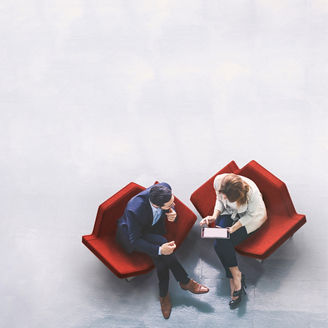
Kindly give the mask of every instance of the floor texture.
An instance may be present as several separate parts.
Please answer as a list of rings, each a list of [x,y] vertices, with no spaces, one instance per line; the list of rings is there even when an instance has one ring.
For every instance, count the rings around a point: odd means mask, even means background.
[[[318,328],[327,327],[328,271],[326,231],[328,227],[328,172],[328,115],[328,2],[323,0],[270,0],[108,1],[60,0],[6,1],[0,3],[0,145],[1,259],[0,290],[1,294],[0,327],[79,327],[83,328],[118,327],[299,327]],[[228,284],[210,241],[200,240],[198,220],[177,254],[190,276],[211,287],[209,294],[196,296],[181,290],[172,277],[169,286],[174,309],[168,322],[162,318],[157,293],[157,277],[153,271],[128,283],[115,277],[81,242],[81,236],[91,233],[98,205],[132,180],[147,187],[157,179],[171,184],[176,195],[196,212],[189,200],[190,194],[209,177],[233,159],[242,167],[253,158],[286,183],[297,211],[307,215],[307,222],[294,236],[261,264],[250,258],[238,256],[241,270],[246,274],[248,292],[240,307],[233,311],[228,308],[229,295]]]

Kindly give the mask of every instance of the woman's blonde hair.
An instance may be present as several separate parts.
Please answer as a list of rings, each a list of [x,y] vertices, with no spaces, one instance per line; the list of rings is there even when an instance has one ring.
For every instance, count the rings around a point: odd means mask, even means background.
[[[245,204],[247,201],[247,194],[249,190],[249,185],[241,179],[238,175],[234,174],[228,174],[222,180],[219,192],[225,194],[230,202],[234,202],[237,201],[237,205],[239,206]]]

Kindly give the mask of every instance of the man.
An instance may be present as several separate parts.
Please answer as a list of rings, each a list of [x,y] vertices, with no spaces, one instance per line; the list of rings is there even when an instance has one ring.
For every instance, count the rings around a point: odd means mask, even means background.
[[[209,289],[189,278],[186,272],[178,260],[174,252],[176,246],[174,241],[167,241],[163,235],[166,233],[165,226],[165,220],[173,222],[177,219],[177,215],[174,209],[174,197],[170,186],[166,183],[159,183],[139,193],[130,200],[127,205],[123,215],[118,221],[117,240],[127,252],[139,251],[148,254],[152,258],[156,268],[159,281],[159,289],[161,309],[165,319],[169,318],[171,311],[171,304],[168,291],[169,285],[169,270],[171,270],[175,278],[179,283],[182,289],[198,294],[208,293]]]

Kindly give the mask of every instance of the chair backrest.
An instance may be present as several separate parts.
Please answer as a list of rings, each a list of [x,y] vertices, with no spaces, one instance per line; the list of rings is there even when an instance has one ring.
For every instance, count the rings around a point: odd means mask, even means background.
[[[295,209],[292,202],[288,191],[286,186],[284,182],[283,182],[255,161],[251,161],[239,171],[240,175],[250,178],[258,187],[262,194],[267,209],[268,215],[284,215],[291,216],[296,213]]]
[[[108,199],[99,206],[95,224],[93,234],[99,237],[106,237],[111,236],[116,234],[117,226],[117,221],[123,214],[127,204],[130,199],[134,196],[146,188],[134,183],[130,183],[118,192],[114,195]]]
[[[191,201],[203,218],[214,213],[213,211],[216,200],[216,194],[213,185],[215,177],[219,174],[228,173],[234,173],[238,174],[238,167],[234,161],[232,161],[214,175],[202,185],[194,192],[192,194],[190,198]]]
[[[135,183],[131,183],[126,186],[99,206],[95,224],[93,234],[94,235],[100,238],[105,238],[112,237],[116,234],[117,226],[117,221],[123,214],[129,200],[134,196],[145,189],[145,188]],[[176,197],[175,198],[175,208],[178,215],[178,221],[172,224],[166,221],[167,235],[173,240],[175,240],[177,245],[181,244],[195,222],[197,218],[195,214]]]
[[[167,237],[169,241],[174,240],[177,246],[181,244],[188,234],[190,230],[196,221],[197,220],[197,216],[185,205],[175,196],[175,210],[177,214],[177,220],[173,223],[166,221]]]

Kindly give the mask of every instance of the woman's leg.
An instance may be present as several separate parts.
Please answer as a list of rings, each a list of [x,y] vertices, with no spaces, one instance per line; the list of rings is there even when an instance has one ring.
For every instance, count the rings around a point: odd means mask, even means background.
[[[233,220],[231,219],[231,215],[220,215],[216,220],[216,225],[217,225],[223,228],[229,227],[233,224]]]
[[[229,268],[233,277],[233,278],[229,280],[231,280],[234,287],[234,291],[238,291],[242,288],[241,283],[242,275],[238,267],[239,266],[234,266]],[[234,300],[238,298],[238,296],[234,297],[232,294],[230,298]],[[232,293],[233,295],[233,292]]]
[[[242,227],[232,234],[230,235],[230,239],[216,239],[214,248],[218,256],[226,271],[226,275],[230,280],[231,293],[236,290],[241,290],[241,273],[238,267],[238,265],[234,246],[237,245],[248,237],[245,227]]]
[[[230,295],[232,299],[233,296],[233,292],[235,291],[235,287],[234,282],[232,278],[229,279],[230,287],[231,294]]]
[[[224,267],[226,272],[226,276],[229,277],[230,288],[231,294],[231,298],[233,295],[233,293],[235,289],[234,282],[232,278],[231,273],[228,266],[227,265],[224,258],[220,256],[220,251],[216,248],[220,246],[218,246],[216,241],[215,240],[214,248],[221,262]],[[233,224],[233,220],[231,219],[231,215],[220,215],[217,219],[215,224],[223,228],[229,227]]]
[[[221,254],[223,253],[224,241],[222,246],[222,240],[224,239],[216,239],[214,243],[214,248],[221,262],[225,269],[227,277],[232,279],[232,277],[231,273],[229,269],[229,263],[227,263],[225,257]],[[233,220],[231,219],[231,215],[220,215],[217,219],[215,224],[223,228],[229,227],[233,224]]]

